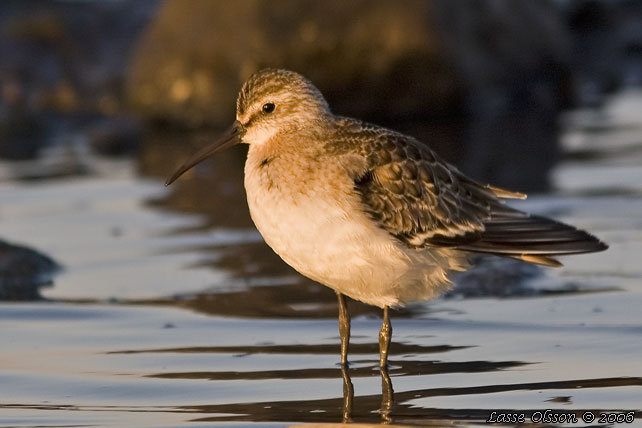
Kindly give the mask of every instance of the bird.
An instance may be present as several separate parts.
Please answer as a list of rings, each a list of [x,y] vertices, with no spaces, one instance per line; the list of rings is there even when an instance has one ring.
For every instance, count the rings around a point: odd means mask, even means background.
[[[195,165],[225,148],[241,143],[249,145],[244,171],[244,184],[251,218],[266,243],[288,264],[301,274],[334,290],[338,299],[341,366],[347,366],[351,323],[345,296],[381,308],[383,321],[379,336],[379,366],[387,368],[392,332],[389,310],[412,302],[436,298],[452,286],[451,273],[468,269],[472,254],[481,253],[516,259],[529,263],[556,267],[561,266],[557,256],[603,251],[609,247],[593,235],[561,222],[515,209],[504,203],[508,199],[524,199],[526,195],[477,181],[447,162],[425,144],[410,136],[356,119],[333,114],[322,94],[307,78],[294,71],[270,68],[258,71],[249,77],[240,90],[236,105],[236,120],[219,138],[187,159],[166,181],[166,187]]]

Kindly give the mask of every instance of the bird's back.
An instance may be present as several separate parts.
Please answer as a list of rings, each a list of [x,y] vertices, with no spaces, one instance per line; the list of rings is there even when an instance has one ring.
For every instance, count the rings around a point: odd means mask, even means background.
[[[523,194],[480,183],[468,177],[453,166],[447,163],[426,146],[413,138],[376,126],[350,119],[341,119],[337,130],[338,140],[343,140],[346,152],[359,152],[366,161],[366,167],[354,172],[354,187],[361,200],[362,208],[379,227],[409,247],[417,249],[446,247],[463,251],[487,253],[516,258],[535,263],[555,266],[560,264],[550,256],[586,253],[604,250],[608,247],[593,236],[572,226],[540,216],[533,216],[505,205],[503,199],[526,198]]]

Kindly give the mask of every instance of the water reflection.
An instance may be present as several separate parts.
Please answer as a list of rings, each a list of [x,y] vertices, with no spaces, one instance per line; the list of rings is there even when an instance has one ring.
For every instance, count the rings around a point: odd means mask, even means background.
[[[449,425],[485,421],[493,411],[502,412],[516,412],[513,408],[480,408],[458,409],[420,407],[414,404],[422,399],[433,397],[462,396],[473,394],[488,394],[526,390],[543,392],[559,389],[594,389],[614,387],[642,387],[642,378],[618,378],[586,379],[552,382],[541,382],[505,385],[491,385],[467,388],[451,388],[417,389],[394,394],[388,375],[382,370],[380,374],[382,381],[382,394],[355,396],[349,376],[344,377],[344,394],[341,399],[259,402],[239,404],[187,406],[181,410],[213,415],[192,420],[201,422],[246,421],[270,421],[299,420],[300,422],[332,424],[328,421],[365,423],[372,424],[397,424],[413,426],[431,424],[439,425],[445,423]],[[596,413],[607,411],[603,408],[591,408],[573,407],[563,411],[575,413],[579,419],[584,412],[589,411]],[[521,410],[529,417],[538,409],[536,408]],[[634,411],[637,419],[642,415],[642,411]]]
[[[438,395],[451,395],[456,393],[449,389],[406,390],[398,394],[399,402],[395,401],[393,382],[394,377],[417,376],[427,376],[432,374],[483,373],[523,367],[531,363],[516,361],[470,361],[452,362],[424,359],[428,355],[452,352],[466,348],[447,345],[436,346],[396,343],[392,343],[390,366],[384,369],[378,366],[378,345],[374,343],[354,343],[351,350],[354,360],[348,368],[344,366],[320,368],[293,368],[288,370],[180,372],[162,372],[148,375],[149,378],[166,379],[181,379],[219,381],[235,381],[323,379],[342,379],[342,399],[306,399],[284,402],[276,398],[275,402],[263,402],[183,407],[184,411],[212,414],[211,417],[199,418],[198,421],[263,421],[296,420],[308,422],[327,422],[333,420],[344,422],[377,422],[388,424],[396,422],[411,423],[413,418],[429,416],[423,412],[427,409],[410,411],[407,402],[411,400]],[[241,358],[251,355],[269,354],[296,355],[303,361],[311,355],[328,354],[337,355],[337,345],[297,345],[221,346],[113,351],[109,353],[118,355],[145,354],[226,354]],[[367,379],[379,376],[381,384],[380,396],[355,393],[353,379]],[[408,355],[416,355],[424,358],[408,359]]]
[[[379,412],[381,415],[381,422],[389,425],[392,421],[391,415],[394,402],[394,393],[391,380],[389,375],[387,366],[381,367],[380,365],[379,369],[381,377],[382,392],[381,395],[381,405]],[[352,416],[354,401],[354,389],[350,375],[350,370],[346,365],[342,365],[341,368],[343,383],[343,396],[342,419],[342,423],[348,423],[353,421]]]
[[[215,227],[253,228],[247,206],[243,184],[243,174],[246,146],[239,145],[216,156],[200,164],[185,174],[171,189],[168,195],[164,198],[151,201],[150,204],[161,209],[170,209],[175,212],[205,214],[206,223],[202,224],[203,228]],[[138,155],[138,163],[139,173],[145,176],[155,177],[164,182],[171,172],[198,148],[202,147],[217,135],[217,131],[185,132],[157,132],[151,131],[144,139]]]
[[[342,422],[345,423],[352,422],[352,417],[354,398],[354,388],[349,373],[347,365],[341,365],[341,369],[343,382],[343,397],[342,418]]]
[[[383,424],[384,423],[392,423],[392,412],[394,401],[394,393],[391,379],[390,378],[387,367],[379,367],[380,372],[382,384],[382,391],[381,406],[380,411]]]

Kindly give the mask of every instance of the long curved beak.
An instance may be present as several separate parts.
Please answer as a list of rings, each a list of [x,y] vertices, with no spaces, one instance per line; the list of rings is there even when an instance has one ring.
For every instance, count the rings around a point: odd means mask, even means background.
[[[169,177],[165,183],[165,186],[168,186],[184,173],[193,167],[197,164],[211,156],[218,151],[240,143],[245,129],[239,121],[235,121],[232,126],[225,131],[216,141],[197,152],[188,159]]]

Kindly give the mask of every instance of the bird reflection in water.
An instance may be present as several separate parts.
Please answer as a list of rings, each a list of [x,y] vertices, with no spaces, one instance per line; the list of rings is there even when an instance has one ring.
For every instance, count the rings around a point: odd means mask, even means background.
[[[391,379],[388,370],[387,366],[379,367],[381,379],[381,384],[382,388],[380,413],[382,423],[387,424],[392,423],[392,411],[394,403],[394,392]],[[342,421],[344,423],[352,422],[352,418],[354,401],[354,389],[349,372],[348,365],[341,365],[341,369],[343,381],[343,398]]]

